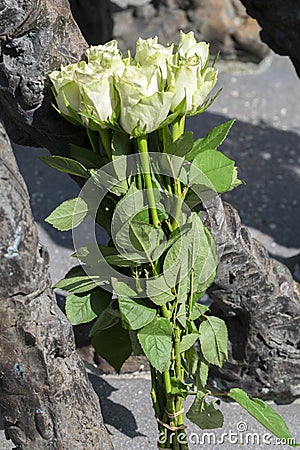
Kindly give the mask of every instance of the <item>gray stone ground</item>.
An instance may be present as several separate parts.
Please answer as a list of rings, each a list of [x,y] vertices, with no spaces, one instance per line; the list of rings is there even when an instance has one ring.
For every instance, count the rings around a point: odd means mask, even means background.
[[[88,368],[89,376],[100,398],[103,416],[109,432],[115,450],[152,450],[156,449],[157,430],[150,399],[150,381],[148,375],[124,375],[120,377],[112,375],[99,377],[94,368]],[[220,408],[224,415],[224,424],[221,430],[207,430],[209,436],[205,434],[193,424],[187,421],[190,450],[236,450],[238,445],[251,450],[265,450],[273,448],[287,449],[292,448],[282,443],[273,436],[236,404],[222,402]],[[294,442],[300,442],[300,429],[299,425],[300,413],[300,403],[296,403],[289,405],[270,405],[283,416],[290,429]],[[2,436],[4,432],[0,431],[0,450],[10,450],[14,448]],[[186,411],[192,400],[192,398],[186,403]]]
[[[225,153],[236,160],[241,178],[247,183],[225,196],[238,210],[245,225],[249,226],[256,237],[263,242],[271,253],[292,265],[293,257],[300,252],[300,209],[299,205],[300,179],[300,124],[299,81],[288,58],[274,56],[267,70],[251,73],[244,67],[236,67],[238,72],[234,73],[234,67],[221,73],[218,86],[224,90],[208,112],[191,120],[187,128],[193,130],[197,136],[202,136],[213,126],[235,116],[238,120],[223,147]],[[155,448],[156,428],[149,397],[149,380],[146,376],[99,377],[91,367],[90,376],[101,399],[103,414],[116,450],[139,450]],[[47,245],[51,259],[50,271],[54,282],[61,278],[70,266],[69,256],[73,250],[71,232],[59,233],[44,222],[44,218],[63,200],[76,196],[78,189],[75,183],[67,177],[47,167],[37,159],[36,155],[48,154],[45,150],[16,147],[16,155],[20,168],[29,188],[33,213],[38,225],[41,241]],[[246,441],[246,433],[239,433],[239,441],[251,449],[266,449],[279,444],[274,441],[263,442],[264,429],[247,416],[236,404],[221,403],[225,414],[225,423],[222,431],[218,432],[213,439],[219,439],[222,433],[236,432],[238,424],[246,424],[249,433],[259,433],[249,438],[261,441],[253,445]],[[289,425],[293,435],[300,443],[300,403],[276,406]],[[191,449],[235,449],[237,444],[226,439],[224,444],[206,440],[203,444],[191,445]],[[0,450],[7,450],[12,448],[5,440],[2,431],[0,437]],[[197,433],[196,429],[189,423],[189,431]]]

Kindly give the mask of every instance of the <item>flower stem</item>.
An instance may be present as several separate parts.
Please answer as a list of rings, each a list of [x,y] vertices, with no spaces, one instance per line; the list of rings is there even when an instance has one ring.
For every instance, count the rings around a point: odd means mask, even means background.
[[[158,419],[162,418],[162,414],[159,402],[157,385],[158,386],[157,374],[155,369],[150,363],[151,377],[151,395],[153,406],[157,420]],[[164,443],[166,434],[166,429],[160,424],[158,424],[158,428],[160,433],[160,438]]]
[[[150,208],[150,212],[153,225],[157,228],[160,228],[161,225],[158,216],[154,194],[152,183],[150,168],[148,153],[147,136],[142,136],[137,138],[138,149],[140,156],[145,184],[147,191],[147,195],[149,203]]]
[[[180,179],[176,179],[178,180],[174,180],[174,193],[177,198],[174,217],[172,227],[173,230],[177,229],[179,225],[179,220],[182,207],[182,201],[183,201],[181,193],[181,186]],[[173,142],[177,140],[184,132],[185,122],[185,116],[181,116],[183,117],[179,117],[173,122],[172,127],[172,136]]]

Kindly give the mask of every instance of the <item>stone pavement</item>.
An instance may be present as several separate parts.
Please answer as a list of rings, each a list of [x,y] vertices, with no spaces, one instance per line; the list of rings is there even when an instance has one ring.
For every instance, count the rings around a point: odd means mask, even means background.
[[[94,368],[88,369],[90,378],[100,398],[103,416],[109,432],[115,450],[152,450],[156,448],[157,433],[156,424],[150,398],[150,380],[147,374],[126,375],[120,376],[109,375],[100,377]],[[237,404],[221,402],[220,408],[224,414],[224,424],[221,430],[206,430],[210,435],[204,435],[202,431],[187,420],[187,431],[190,437],[190,450],[236,450],[238,445],[242,445],[251,450],[265,450],[273,448],[284,450],[290,447],[281,443],[251,417]],[[296,442],[300,442],[300,403],[294,403],[290,405],[270,405],[283,416],[290,429],[292,437]],[[0,450],[10,450],[14,448],[5,439],[1,430],[0,432]],[[192,400],[188,399],[186,407],[186,411]]]
[[[223,91],[208,112],[190,120],[187,128],[193,130],[196,136],[202,136],[212,127],[233,117],[238,119],[223,148],[226,154],[236,160],[241,178],[246,181],[245,185],[223,196],[237,208],[245,225],[249,226],[257,238],[263,242],[271,253],[289,263],[300,251],[300,210],[299,206],[300,178],[300,120],[299,81],[288,58],[275,56],[267,70],[250,73],[241,66],[236,66],[237,72],[224,70],[219,78],[218,87],[223,87]],[[149,380],[146,376],[111,376],[99,377],[92,368],[90,376],[101,399],[103,414],[116,450],[138,450],[155,448],[156,428],[149,396]],[[51,262],[50,271],[54,282],[61,278],[70,266],[69,256],[72,252],[72,238],[70,232],[60,233],[44,222],[44,218],[63,200],[76,196],[79,188],[71,179],[45,166],[35,156],[47,154],[45,150],[16,147],[16,155],[22,173],[30,191],[33,213],[38,225],[41,240],[49,249]],[[220,437],[223,432],[236,432],[238,423],[245,422],[249,433],[258,432],[259,438],[252,437],[257,443],[246,445],[251,449],[267,449],[271,446],[277,445],[275,441],[263,442],[264,430],[244,413],[238,405],[222,403],[222,409],[225,413],[224,429],[216,434]],[[275,407],[284,416],[295,438],[300,442],[300,403]],[[191,445],[191,449],[235,449],[237,444],[226,441],[224,444],[210,443]],[[5,440],[1,431],[0,450],[7,450],[12,448]],[[242,445],[245,433],[238,437]],[[189,425],[190,432],[198,432],[195,428]]]

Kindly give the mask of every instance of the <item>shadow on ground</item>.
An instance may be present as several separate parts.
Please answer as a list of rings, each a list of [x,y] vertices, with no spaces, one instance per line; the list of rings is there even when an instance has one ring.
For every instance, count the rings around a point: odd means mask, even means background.
[[[131,438],[144,435],[137,431],[138,426],[135,418],[132,412],[124,406],[120,404],[113,402],[109,397],[112,393],[117,390],[101,377],[92,374],[88,374],[89,378],[93,385],[94,389],[98,396],[100,401],[103,418],[106,425],[111,425],[122,433]]]
[[[232,128],[228,137],[222,146],[222,150],[226,155],[235,160],[239,170],[240,178],[244,180],[246,184],[223,196],[224,200],[229,201],[238,211],[242,219],[243,224],[255,228],[272,237],[277,243],[287,247],[300,248],[300,210],[299,203],[300,181],[300,136],[294,132],[278,130],[263,123],[259,125],[253,125],[245,122],[237,121]],[[190,127],[194,132],[195,136],[203,136],[213,127],[229,119],[221,115],[208,113],[190,121]]]
[[[231,202],[238,210],[244,224],[253,227],[270,236],[279,244],[288,247],[300,248],[300,212],[299,203],[300,181],[300,136],[294,132],[278,130],[263,123],[256,125],[237,121],[221,149],[237,162],[240,177],[247,183],[234,191],[224,195],[224,199]],[[47,154],[47,150],[25,148],[16,146],[15,153],[23,176],[29,188],[33,213],[36,220],[56,244],[72,249],[72,237],[70,232],[60,233],[44,222],[44,218],[57,206],[64,200],[76,196],[79,190],[76,184],[71,178],[48,167],[38,159],[37,155]],[[186,128],[193,130],[196,137],[203,136],[213,127],[227,120],[225,116],[207,112],[190,120]]]

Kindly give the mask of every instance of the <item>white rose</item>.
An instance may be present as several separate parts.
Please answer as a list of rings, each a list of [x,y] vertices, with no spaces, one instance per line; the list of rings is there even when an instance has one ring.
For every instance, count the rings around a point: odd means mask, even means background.
[[[184,58],[189,61],[189,65],[193,67],[200,65],[202,69],[205,66],[206,62],[209,57],[209,45],[205,42],[197,42],[192,31],[186,34],[181,31],[180,36],[178,47],[178,52],[181,58]]]
[[[171,63],[173,56],[173,44],[166,47],[158,43],[157,35],[155,38],[150,38],[145,40],[141,38],[137,39],[136,48],[135,61],[143,67],[148,66],[155,66],[159,67],[162,73],[162,77],[165,81],[167,77],[167,63]]]
[[[95,118],[102,123],[102,127],[106,127],[117,119],[117,114],[119,102],[118,94],[114,86],[113,77],[110,73],[105,73],[103,76],[93,80],[85,85],[82,85],[82,110]]]
[[[158,68],[152,67],[147,67],[129,66],[125,68],[122,77],[117,77],[116,84],[120,99],[120,125],[127,133],[133,136],[139,136],[148,134],[157,129],[166,118],[168,116],[172,99],[174,94],[170,92],[164,92],[159,90],[161,83],[161,74]]]
[[[170,64],[170,69],[168,73],[168,90],[174,93],[174,97],[172,101],[171,112],[177,111],[181,115],[194,115],[199,110],[216,83],[217,79],[217,72],[212,68],[206,68],[209,55],[209,45],[204,42],[197,43],[193,32],[186,34],[181,31],[177,52],[174,56],[173,64]]]
[[[88,60],[89,65],[93,66],[97,69],[103,70],[110,69],[117,69],[117,67],[123,67],[124,65],[123,58],[122,54],[118,48],[118,43],[115,39],[103,45],[92,46],[88,49],[86,53]]]
[[[66,103],[70,105],[70,106],[74,111],[78,111],[80,107],[80,94],[79,87],[74,79],[76,70],[78,66],[82,67],[85,63],[80,61],[80,63],[69,65],[65,67],[61,67],[61,71],[54,71],[48,75],[52,82],[53,86],[52,90],[56,100],[58,108],[62,114],[66,116],[74,119],[74,114],[67,109]]]

